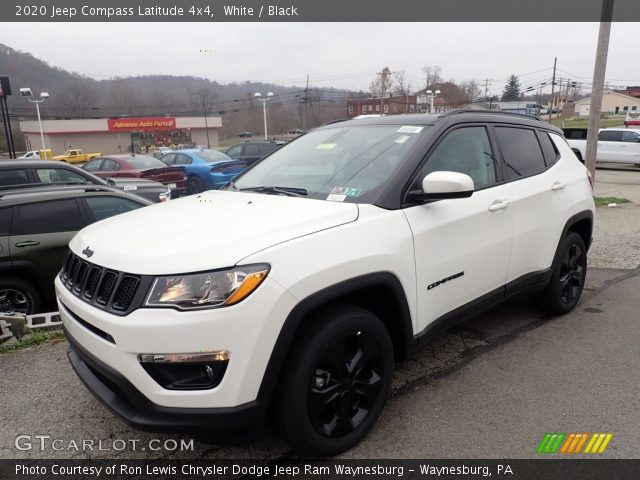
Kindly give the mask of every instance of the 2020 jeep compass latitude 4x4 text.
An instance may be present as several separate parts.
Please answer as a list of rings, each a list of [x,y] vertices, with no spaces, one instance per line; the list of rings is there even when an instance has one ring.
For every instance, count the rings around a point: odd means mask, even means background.
[[[87,227],[74,236],[65,265],[56,280],[58,303],[70,343],[69,360],[84,383],[103,403],[128,422],[143,429],[227,431],[255,429],[272,410],[279,414],[284,432],[298,448],[318,454],[333,454],[349,448],[365,437],[384,407],[394,366],[435,333],[519,292],[530,291],[555,315],[572,310],[581,295],[587,268],[586,258],[594,223],[594,203],[587,171],[577,159],[557,128],[533,118],[490,112],[457,111],[442,115],[404,115],[352,120],[323,126],[297,138],[249,169],[226,188],[128,213]],[[165,228],[180,223],[181,230]]]

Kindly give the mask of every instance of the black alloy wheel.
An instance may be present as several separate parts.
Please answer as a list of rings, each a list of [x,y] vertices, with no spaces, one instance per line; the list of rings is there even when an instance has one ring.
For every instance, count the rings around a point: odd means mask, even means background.
[[[381,413],[389,393],[394,364],[393,346],[387,329],[377,316],[362,308],[346,305],[326,310],[304,320],[305,325],[294,341],[294,345],[288,357],[278,393],[280,419],[284,430],[294,446],[301,451],[321,455],[333,455],[347,450],[364,438]]]
[[[553,266],[551,279],[548,285],[538,296],[542,306],[552,314],[564,314],[573,309],[579,300],[585,284],[587,269],[587,249],[581,236],[574,232],[569,232],[559,244]]]
[[[193,176],[189,178],[188,183],[188,193],[191,194],[195,194],[200,193],[204,191],[204,186],[202,181],[199,177],[195,176]]]
[[[0,312],[16,313],[20,313],[28,315],[38,313],[40,306],[40,297],[38,293],[32,285],[18,278],[7,278],[0,281]]]

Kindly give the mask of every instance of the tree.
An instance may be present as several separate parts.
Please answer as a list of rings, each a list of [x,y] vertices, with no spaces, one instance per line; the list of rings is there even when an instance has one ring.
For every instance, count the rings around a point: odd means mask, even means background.
[[[401,96],[408,95],[412,89],[411,82],[406,79],[406,75],[404,70],[400,71],[397,71],[393,73],[394,86],[393,87],[395,94]]]
[[[392,79],[392,75],[391,71],[388,67],[384,67],[381,72],[377,74],[377,78],[370,84],[370,90],[373,97],[381,98],[384,95],[389,92],[391,85]]]
[[[470,79],[472,80],[467,80],[462,82],[461,87],[468,99],[468,102],[471,103],[479,97],[481,93],[480,88],[478,82],[474,79]]]
[[[426,66],[421,69],[425,75],[425,85],[424,90],[429,89],[433,90],[435,85],[442,82],[441,71],[442,71],[441,67],[436,65],[437,66]]]
[[[520,99],[520,83],[518,77],[515,75],[511,75],[508,80],[505,86],[502,97],[502,101],[512,101]]]

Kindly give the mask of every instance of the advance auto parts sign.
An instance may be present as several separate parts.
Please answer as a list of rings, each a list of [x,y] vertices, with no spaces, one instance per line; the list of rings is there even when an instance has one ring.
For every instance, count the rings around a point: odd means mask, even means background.
[[[172,130],[176,128],[176,124],[175,117],[133,117],[131,118],[108,119],[108,131],[152,130]]]

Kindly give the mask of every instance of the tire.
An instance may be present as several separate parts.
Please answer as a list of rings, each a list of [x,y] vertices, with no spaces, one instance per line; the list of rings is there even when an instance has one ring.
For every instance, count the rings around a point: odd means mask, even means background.
[[[349,306],[342,306],[319,313],[305,330],[296,336],[294,348],[287,358],[287,366],[280,384],[278,405],[281,424],[286,435],[297,449],[317,455],[333,455],[347,450],[363,439],[375,423],[382,411],[389,394],[394,365],[393,348],[388,332],[378,317],[365,309]]]
[[[11,277],[0,280],[0,312],[14,312],[23,313],[28,315],[40,312],[41,304],[41,299],[37,290],[29,283],[21,279]]]
[[[193,177],[189,177],[188,182],[187,191],[188,189],[188,194],[193,194],[200,193],[204,191],[204,186],[202,181],[199,177],[195,176],[191,176]]]
[[[571,311],[577,303],[581,295],[585,282],[587,270],[587,249],[581,236],[573,232],[569,232],[561,241],[557,250],[552,269],[552,276],[549,284],[539,295],[539,299],[546,310],[555,315],[560,315]]]

